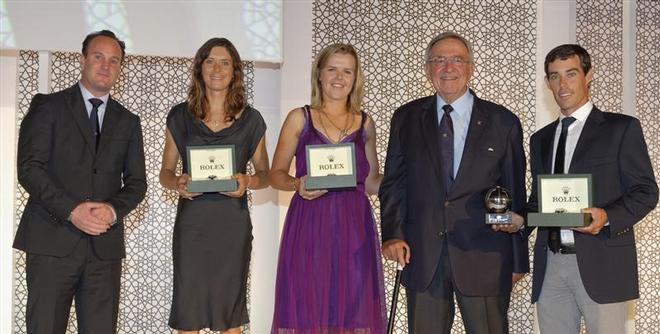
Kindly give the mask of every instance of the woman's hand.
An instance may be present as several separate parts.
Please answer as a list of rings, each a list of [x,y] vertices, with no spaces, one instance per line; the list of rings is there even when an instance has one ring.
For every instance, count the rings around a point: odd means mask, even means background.
[[[252,176],[247,174],[237,173],[232,176],[233,179],[237,180],[238,185],[236,190],[232,192],[220,192],[220,194],[235,198],[241,198],[246,192],[249,186],[250,181]]]
[[[329,191],[325,190],[326,189],[320,190],[307,190],[305,186],[305,181],[308,175],[306,175],[294,180],[293,184],[296,192],[304,199],[308,200],[312,200],[317,198],[323,195]]]
[[[187,182],[190,178],[188,174],[183,174],[176,177],[176,185],[177,183],[176,189],[180,196],[189,200],[193,200],[193,198],[202,194],[203,193],[194,192],[192,193],[187,191]]]

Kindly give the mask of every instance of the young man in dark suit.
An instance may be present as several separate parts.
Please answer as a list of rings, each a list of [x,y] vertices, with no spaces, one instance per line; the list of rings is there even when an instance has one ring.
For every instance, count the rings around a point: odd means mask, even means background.
[[[532,302],[536,302],[541,333],[579,333],[582,316],[589,333],[624,333],[627,313],[626,301],[638,298],[638,273],[633,226],[656,206],[658,199],[658,190],[640,123],[637,119],[626,115],[601,111],[589,100],[589,85],[593,77],[590,54],[578,44],[559,45],[549,52],[545,59],[546,84],[552,92],[560,110],[559,119],[536,132],[531,138],[530,148],[532,180],[532,192],[528,204],[530,212],[538,211],[537,174],[587,173],[592,175],[593,207],[582,209],[593,217],[593,221],[586,227],[570,229],[539,228],[534,249],[534,264]]]
[[[139,118],[109,96],[110,89],[116,83],[124,56],[124,44],[111,31],[103,30],[89,35],[84,39],[81,60],[81,79],[76,85],[62,91],[46,95],[38,94],[34,96],[29,110],[21,124],[18,147],[18,179],[29,195],[14,241],[14,247],[27,253],[26,265],[28,296],[26,317],[28,333],[65,333],[72,299],[75,298],[79,333],[116,333],[121,271],[121,260],[125,256],[123,220],[146,195],[146,180],[142,133]]]
[[[513,225],[492,228],[485,223],[485,197],[488,190],[498,185],[507,188],[513,197],[512,210],[521,213],[525,206],[525,159],[522,142],[523,134],[519,119],[503,106],[479,98],[467,85],[474,71],[471,43],[460,35],[450,32],[439,34],[428,44],[424,70],[437,94],[407,103],[395,112],[391,124],[384,179],[380,187],[381,219],[384,256],[405,266],[402,279],[407,291],[409,333],[450,333],[454,315],[454,295],[457,300],[468,333],[508,333],[507,313],[512,286],[529,270],[527,242],[518,232],[524,220],[516,215]]]

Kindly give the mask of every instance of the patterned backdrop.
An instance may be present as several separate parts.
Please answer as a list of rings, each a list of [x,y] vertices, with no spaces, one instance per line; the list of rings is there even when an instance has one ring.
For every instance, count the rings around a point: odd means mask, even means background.
[[[622,95],[623,87],[623,0],[577,0],[576,5],[576,42],[584,47],[590,53],[594,67],[594,77],[590,89],[590,95],[593,101],[600,109],[611,112],[622,112],[623,99]]]
[[[16,124],[17,128],[16,134],[18,134],[19,126],[29,107],[32,97],[38,92],[39,86],[38,78],[39,66],[39,55],[37,51],[22,51],[19,52],[17,71],[17,82],[18,86],[16,91],[17,101],[17,120]],[[15,251],[14,262],[14,298],[13,302],[14,328],[14,333],[25,333],[25,307],[27,299],[27,290],[25,284],[25,254],[22,252]],[[23,189],[19,184],[15,200],[16,210],[15,221],[17,225],[20,220],[21,214],[27,202],[27,195]]]
[[[172,277],[171,240],[177,200],[175,193],[161,187],[158,180],[162,150],[164,143],[165,119],[171,107],[185,99],[190,76],[192,58],[126,56],[118,82],[111,94],[128,109],[140,116],[144,139],[148,191],[145,199],[125,220],[127,256],[123,263],[122,281],[118,333],[171,333],[167,324],[171,301]],[[38,54],[34,51],[21,51],[18,66],[18,125],[26,113],[31,99],[38,90]],[[76,84],[79,77],[79,53],[52,52],[50,59],[50,92],[58,91]],[[25,253],[15,251],[14,334],[25,333],[25,304],[27,300],[27,290],[25,280]],[[249,104],[254,100],[254,63],[244,62]],[[20,186],[17,192],[17,223],[29,195]],[[67,333],[76,333],[75,313],[72,309]],[[249,334],[249,327],[243,331]],[[248,284],[248,300],[250,292]]]
[[[389,135],[389,123],[394,110],[406,102],[433,93],[432,87],[427,81],[422,70],[424,50],[429,40],[441,31],[452,30],[465,35],[474,45],[476,69],[471,85],[479,97],[505,105],[520,118],[523,126],[525,143],[534,129],[535,110],[536,1],[431,1],[315,1],[313,9],[313,34],[314,54],[332,42],[349,42],[357,48],[366,75],[366,95],[363,107],[374,119],[377,130],[377,150],[382,169]],[[529,275],[515,287],[511,301],[510,328],[512,333],[532,333],[533,315],[530,300],[531,281]],[[397,310],[396,333],[407,333],[405,293],[402,288]],[[388,310],[391,300],[395,270],[392,263],[384,262]],[[452,333],[464,333],[462,321],[458,313]],[[379,222],[379,204],[375,196],[372,201]]]
[[[601,109],[611,112],[622,112],[623,70],[623,1],[599,0],[581,0],[576,3],[577,42],[585,46],[592,56],[594,65],[594,80],[591,87],[591,97]],[[658,63],[660,59],[658,55],[660,42],[660,3],[656,1],[637,1],[637,11],[636,70],[637,74],[636,91],[636,109],[635,114],[641,121],[657,180],[660,169],[660,153],[659,149],[660,123],[657,116],[660,105],[657,95],[660,90],[659,70]],[[660,328],[660,272],[658,268],[660,264],[660,232],[657,224],[660,220],[658,208],[635,226],[640,285],[640,299],[636,302],[635,325],[637,333],[657,333]]]
[[[638,0],[636,17],[637,25],[636,48],[637,52],[636,61],[636,116],[640,119],[655,172],[656,180],[660,180],[660,118],[658,114],[660,110],[660,100],[658,96],[660,89],[660,1],[654,0]],[[636,226],[637,247],[639,256],[640,292],[641,296],[637,303],[635,320],[638,333],[660,333],[660,209],[657,207],[647,218]]]

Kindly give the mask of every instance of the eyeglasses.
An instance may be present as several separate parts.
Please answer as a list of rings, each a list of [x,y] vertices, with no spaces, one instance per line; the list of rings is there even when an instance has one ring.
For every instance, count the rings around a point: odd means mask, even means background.
[[[457,66],[463,66],[467,64],[471,63],[471,61],[463,59],[463,58],[457,56],[448,58],[446,57],[438,56],[440,57],[433,57],[428,60],[428,64],[429,63],[435,66],[442,67],[446,66],[450,64]]]

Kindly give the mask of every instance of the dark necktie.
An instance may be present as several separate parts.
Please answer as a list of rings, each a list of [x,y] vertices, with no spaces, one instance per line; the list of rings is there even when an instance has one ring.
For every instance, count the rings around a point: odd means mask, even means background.
[[[95,144],[95,148],[98,147],[98,143],[100,138],[100,128],[98,116],[98,109],[101,104],[103,104],[103,100],[96,98],[90,98],[89,101],[93,107],[90,113],[90,124],[92,131],[94,135]]]
[[[568,128],[576,119],[572,117],[567,117],[561,120],[562,126],[561,131],[555,155],[554,169],[553,170],[554,174],[564,174],[565,156],[565,150]],[[558,252],[560,248],[561,244],[560,235],[560,227],[551,227],[549,233],[548,246],[550,250],[554,253]]]
[[[447,193],[453,183],[454,177],[453,175],[454,163],[453,159],[454,155],[453,123],[450,114],[453,110],[452,106],[447,104],[442,107],[444,114],[439,126],[440,138],[440,143],[442,167],[442,171],[444,175],[445,191]]]

